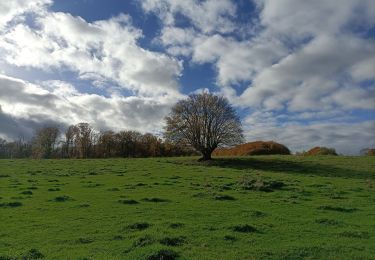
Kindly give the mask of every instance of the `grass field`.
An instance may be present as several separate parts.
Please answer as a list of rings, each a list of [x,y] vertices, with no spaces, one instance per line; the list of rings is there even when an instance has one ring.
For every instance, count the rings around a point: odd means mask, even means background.
[[[97,160],[0,160],[0,259],[34,259],[41,257],[50,259],[178,259],[298,259],[302,258],[357,259],[375,259],[375,157],[340,157],[255,156],[250,158],[217,159],[212,162],[201,164],[194,158],[117,159]]]

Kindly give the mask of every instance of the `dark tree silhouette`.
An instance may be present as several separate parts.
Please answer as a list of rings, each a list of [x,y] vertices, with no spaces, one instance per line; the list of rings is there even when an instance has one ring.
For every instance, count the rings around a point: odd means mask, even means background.
[[[235,145],[243,142],[243,131],[241,125],[240,119],[226,98],[208,93],[190,95],[187,99],[179,101],[172,109],[170,115],[166,117],[165,138],[174,142],[184,142],[189,144],[202,154],[201,160],[210,160],[212,152],[218,147]]]

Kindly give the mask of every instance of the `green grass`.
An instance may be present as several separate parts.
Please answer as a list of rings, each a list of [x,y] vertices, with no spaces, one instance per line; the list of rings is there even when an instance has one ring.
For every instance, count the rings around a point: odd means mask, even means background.
[[[182,259],[325,259],[375,259],[375,157],[340,157],[255,156],[250,158],[222,158],[206,163],[197,163],[195,158],[117,159],[95,160],[0,160],[0,259],[36,259],[42,257],[49,259],[173,259],[178,257]]]

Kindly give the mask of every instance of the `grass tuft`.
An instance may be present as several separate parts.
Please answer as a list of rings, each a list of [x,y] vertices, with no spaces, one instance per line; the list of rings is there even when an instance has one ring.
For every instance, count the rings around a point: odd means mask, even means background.
[[[258,178],[256,179],[248,175],[244,175],[239,181],[238,183],[241,188],[245,190],[250,190],[267,192],[271,192],[275,190],[279,190],[286,186],[285,182],[279,181],[268,181],[261,179],[263,178]]]
[[[76,207],[82,208],[85,208],[90,207],[90,204],[84,203],[86,204],[81,204]]]
[[[339,222],[338,221],[333,219],[322,218],[320,219],[316,219],[315,222],[319,224],[328,225],[335,226],[339,225]]]
[[[213,198],[216,200],[220,200],[222,201],[227,200],[231,201],[236,200],[235,198],[229,195],[218,195]]]
[[[249,214],[253,217],[260,218],[261,217],[265,217],[267,214],[263,212],[259,211],[254,211]]]
[[[225,235],[224,238],[224,240],[233,242],[237,240],[234,236],[229,235]]]
[[[259,231],[254,227],[250,225],[246,224],[244,225],[237,225],[233,227],[233,231],[237,232],[246,233],[254,233]]]
[[[175,229],[183,227],[185,225],[182,223],[172,223],[168,225],[170,226],[168,227]]]
[[[120,235],[116,235],[111,239],[114,240],[123,240],[124,238],[124,237]]]
[[[130,205],[139,204],[139,202],[135,200],[131,199],[126,199],[122,200],[118,200],[118,202],[122,204],[126,204]]]
[[[136,222],[138,223],[134,223],[127,226],[128,229],[132,230],[136,230],[141,231],[146,229],[150,227],[150,224],[146,222]]]
[[[133,247],[144,247],[150,245],[154,243],[154,239],[151,236],[147,235],[142,237],[141,237],[135,241],[134,240]]]
[[[62,195],[64,196],[59,196],[54,198],[54,201],[57,202],[65,202],[71,200],[72,200],[72,198],[66,195]]]
[[[32,191],[26,190],[28,191],[24,191],[19,194],[27,195],[31,195],[34,193]]]
[[[178,258],[179,256],[180,255],[176,252],[171,250],[164,249],[162,249],[154,253],[147,257],[147,260],[174,260]]]
[[[110,188],[108,189],[106,190],[108,191],[119,191],[119,188]]]
[[[8,207],[12,208],[15,207],[19,207],[23,205],[21,202],[10,202],[6,203],[2,203],[1,202],[0,207]]]
[[[183,237],[166,237],[158,241],[162,244],[168,246],[179,246],[183,244],[184,244],[185,240],[185,238]]]
[[[348,213],[354,212],[358,210],[357,208],[347,208],[343,207],[329,206],[321,206],[317,208],[321,210],[334,211]]]
[[[154,198],[146,198],[142,199],[142,201],[149,202],[159,203],[160,202],[169,202],[169,200],[160,198],[152,197]]]
[[[48,191],[60,191],[60,188],[49,188]]]
[[[41,259],[45,257],[38,249],[32,248],[34,249],[30,249],[26,254],[22,256],[22,260],[28,260],[37,259]]]
[[[94,240],[90,238],[80,238],[76,240],[78,242],[76,243],[85,244],[89,244],[93,242],[94,242]]]

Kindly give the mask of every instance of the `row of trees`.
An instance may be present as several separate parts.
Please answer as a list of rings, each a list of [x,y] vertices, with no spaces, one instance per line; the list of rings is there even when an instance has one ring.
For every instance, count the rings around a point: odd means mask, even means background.
[[[164,141],[151,133],[142,134],[136,131],[122,131],[118,132],[110,131],[98,132],[87,123],[81,123],[69,126],[62,134],[57,127],[44,127],[37,130],[34,136],[30,141],[26,141],[22,138],[16,141],[10,142],[0,139],[0,158],[26,158],[30,157],[35,158],[98,158],[121,157],[145,157],[168,156],[180,156],[197,154],[190,146]]]
[[[32,156],[38,158],[91,158],[169,156],[191,155],[197,151],[202,154],[201,160],[210,160],[212,152],[219,147],[232,146],[244,142],[243,132],[240,119],[235,110],[226,98],[205,92],[203,93],[190,95],[187,99],[178,101],[172,108],[170,115],[165,118],[166,124],[164,130],[165,142],[152,134],[143,134],[133,131],[122,131],[117,133],[110,131],[98,133],[86,122],[71,126],[65,131],[63,139],[59,140],[60,133],[57,127],[45,127],[37,130],[35,135],[30,143],[21,141],[12,143],[1,141],[0,156],[7,157],[27,157]]]

